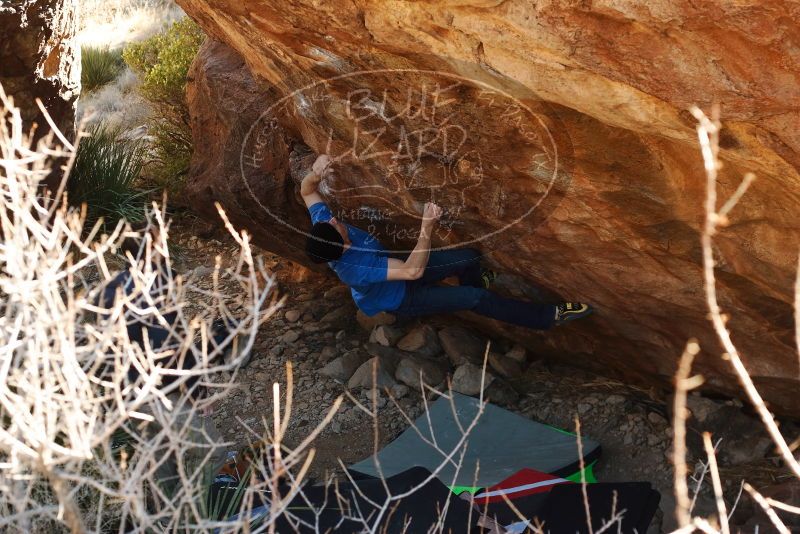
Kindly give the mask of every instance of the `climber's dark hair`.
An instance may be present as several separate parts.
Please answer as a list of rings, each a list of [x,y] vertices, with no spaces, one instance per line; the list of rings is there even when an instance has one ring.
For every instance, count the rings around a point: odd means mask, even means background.
[[[311,260],[315,263],[323,263],[337,260],[342,256],[344,249],[344,241],[342,237],[334,226],[327,222],[319,222],[314,224],[308,237],[306,243],[306,253]]]

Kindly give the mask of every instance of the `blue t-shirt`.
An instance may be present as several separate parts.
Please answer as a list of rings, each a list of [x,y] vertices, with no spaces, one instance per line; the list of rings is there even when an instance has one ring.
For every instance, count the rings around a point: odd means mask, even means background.
[[[340,280],[351,288],[351,294],[356,304],[366,315],[371,316],[383,311],[394,311],[400,304],[405,294],[405,281],[387,281],[388,267],[388,254],[377,238],[353,226],[346,225],[351,245],[338,260],[327,263],[336,273]],[[312,223],[328,222],[333,216],[327,205],[321,201],[309,207]]]

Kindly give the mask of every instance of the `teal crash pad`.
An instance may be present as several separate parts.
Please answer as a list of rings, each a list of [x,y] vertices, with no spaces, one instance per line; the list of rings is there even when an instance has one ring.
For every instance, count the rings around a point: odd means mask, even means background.
[[[435,442],[447,455],[456,448],[463,435],[458,423],[466,429],[479,412],[480,400],[453,392],[452,399],[441,397],[429,406],[429,415],[424,414],[415,421],[416,430],[411,426],[378,453],[349,467],[350,472],[373,477],[390,477],[417,466],[434,472],[444,463],[437,476],[445,484],[451,487],[482,488],[497,484],[524,468],[528,468],[562,477],[568,477],[581,469],[576,435],[528,419],[486,402],[484,410],[466,440],[451,457],[449,461],[430,442]],[[584,465],[588,466],[600,456],[601,450],[599,443],[586,437],[582,440]],[[463,451],[464,456],[461,468],[456,467]],[[376,468],[376,457],[380,463],[381,471]]]

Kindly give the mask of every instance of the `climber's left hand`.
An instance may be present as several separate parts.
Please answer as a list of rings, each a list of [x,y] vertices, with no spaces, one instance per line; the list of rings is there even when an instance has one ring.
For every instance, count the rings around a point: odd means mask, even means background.
[[[332,162],[331,158],[325,154],[320,154],[316,159],[312,166],[312,170],[316,175],[323,178],[325,174],[329,169]]]

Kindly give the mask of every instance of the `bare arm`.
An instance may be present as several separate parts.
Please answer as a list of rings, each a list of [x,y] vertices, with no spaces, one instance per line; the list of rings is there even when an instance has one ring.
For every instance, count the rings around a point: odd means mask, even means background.
[[[317,158],[312,167],[312,171],[304,177],[301,183],[300,193],[307,207],[310,207],[316,203],[324,201],[318,191],[319,184],[329,167],[331,162],[328,156],[323,154]]]
[[[302,179],[300,192],[306,206],[309,207],[319,202],[324,202],[318,191],[318,187],[321,180],[321,177],[317,175],[312,171]]]
[[[419,279],[423,274],[427,265],[430,253],[431,242],[431,238],[434,226],[437,220],[441,217],[442,211],[440,207],[432,203],[426,203],[424,210],[420,233],[416,246],[405,261],[394,259],[388,259],[388,265],[387,280],[412,280]]]

